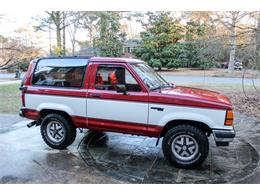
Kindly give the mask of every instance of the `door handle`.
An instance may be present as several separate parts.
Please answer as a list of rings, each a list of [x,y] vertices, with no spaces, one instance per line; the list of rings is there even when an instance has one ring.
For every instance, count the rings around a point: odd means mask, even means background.
[[[100,94],[93,93],[95,94],[90,94],[90,97],[100,98],[101,97]]]
[[[165,108],[157,107],[151,107],[151,109],[154,109],[158,111],[163,111],[164,109]]]

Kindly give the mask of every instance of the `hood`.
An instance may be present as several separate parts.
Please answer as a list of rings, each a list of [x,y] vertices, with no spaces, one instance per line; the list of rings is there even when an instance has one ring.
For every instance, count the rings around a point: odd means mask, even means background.
[[[171,99],[171,103],[176,104],[199,107],[215,108],[220,109],[232,109],[232,105],[228,97],[225,96],[220,93],[208,90],[187,87],[177,86],[173,88],[165,88],[161,89],[160,94],[169,99],[170,98]]]

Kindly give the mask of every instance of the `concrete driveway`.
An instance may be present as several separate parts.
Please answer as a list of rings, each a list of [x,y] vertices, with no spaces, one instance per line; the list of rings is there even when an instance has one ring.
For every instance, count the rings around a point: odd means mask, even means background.
[[[39,129],[39,127],[27,128],[25,125],[29,122],[14,115],[0,115],[0,183],[260,183],[259,153],[260,149],[260,120],[256,118],[251,118],[237,113],[236,120],[237,137],[234,142],[228,147],[217,148],[211,139],[209,158],[199,167],[192,170],[179,169],[172,166],[163,158],[160,146],[155,148],[156,139],[144,137],[124,135],[112,133],[100,134],[90,132],[78,133],[75,142],[66,150],[55,150],[51,149],[42,141]]]
[[[121,182],[106,176],[91,167],[87,166],[80,156],[77,147],[84,134],[78,133],[77,138],[74,143],[66,150],[52,150],[42,141],[40,133],[39,127],[33,128],[27,128],[26,125],[29,121],[21,119],[17,116],[11,115],[0,115],[1,122],[0,131],[0,183],[117,183]],[[12,123],[11,121],[16,121],[16,123]]]

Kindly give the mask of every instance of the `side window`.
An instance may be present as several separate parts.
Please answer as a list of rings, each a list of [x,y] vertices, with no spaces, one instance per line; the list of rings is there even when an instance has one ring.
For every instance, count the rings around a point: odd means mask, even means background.
[[[37,67],[34,73],[32,83],[33,85],[46,86],[67,87],[71,87],[80,88],[82,85],[84,75],[86,66],[71,66],[73,67],[65,66],[50,66],[46,65],[48,66],[43,66]]]
[[[141,88],[135,79],[129,72],[128,70],[122,67],[115,67],[104,65],[100,65],[97,70],[95,82],[95,89],[104,90],[111,90],[115,91],[117,87],[117,85],[125,85],[128,92],[129,91],[136,92],[140,92],[141,90]]]

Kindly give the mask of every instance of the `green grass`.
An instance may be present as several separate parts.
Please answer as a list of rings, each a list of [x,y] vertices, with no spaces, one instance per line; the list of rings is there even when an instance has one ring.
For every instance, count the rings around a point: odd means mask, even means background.
[[[20,107],[21,107],[21,93],[18,88],[19,88],[19,84],[9,84],[7,85],[0,85],[0,113],[16,113],[18,112]]]

